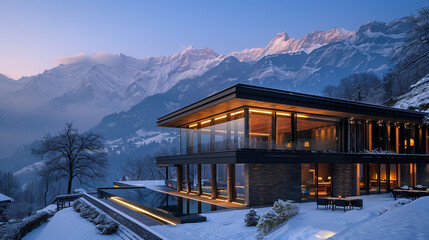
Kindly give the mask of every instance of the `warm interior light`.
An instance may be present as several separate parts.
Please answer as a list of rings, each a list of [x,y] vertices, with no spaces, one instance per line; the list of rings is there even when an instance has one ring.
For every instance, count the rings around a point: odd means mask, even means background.
[[[287,148],[291,148],[291,143],[287,143]]]
[[[214,119],[217,120],[223,119],[227,117],[225,114],[224,116],[222,116]]]
[[[192,128],[197,126],[197,123],[191,125],[189,125],[189,128]]]
[[[152,217],[157,219],[168,223],[172,225],[177,225],[177,224],[173,222],[159,216],[143,209],[135,206],[119,199],[119,197],[111,197],[110,199],[118,203],[136,211],[139,212],[146,214]]]
[[[290,116],[292,115],[288,113],[284,113],[278,112],[275,114],[283,116]]]
[[[322,177],[318,177],[318,180],[321,181],[324,179]]]
[[[227,133],[227,131],[223,130],[215,130],[215,132],[222,133]]]
[[[249,133],[250,135],[263,136],[270,136],[270,134],[262,133]]]
[[[211,120],[207,120],[203,122],[201,122],[201,124],[205,124],[211,122]]]
[[[297,117],[304,118],[308,118],[308,116],[306,115],[297,114]]]
[[[410,138],[410,147],[414,146],[414,139],[412,138]],[[407,146],[407,140],[404,141],[405,149]]]
[[[310,148],[310,144],[309,141],[305,141],[304,143],[304,147],[308,148],[309,146]]]
[[[244,110],[239,111],[234,113],[231,113],[231,116],[233,116],[244,112]]]
[[[331,180],[331,176],[327,176],[329,177],[326,179]]]
[[[262,113],[267,114],[272,114],[272,112],[259,110],[252,110],[254,109],[250,110],[250,112]]]

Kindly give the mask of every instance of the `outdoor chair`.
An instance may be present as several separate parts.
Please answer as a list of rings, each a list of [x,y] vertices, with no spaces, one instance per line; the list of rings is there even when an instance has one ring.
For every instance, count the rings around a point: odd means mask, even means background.
[[[350,201],[350,206],[352,210],[353,208],[354,207],[359,207],[361,210],[363,207],[363,200],[361,199],[354,199]]]
[[[411,198],[416,199],[418,198],[418,193],[416,192],[409,192],[408,196]]]
[[[401,191],[400,194],[400,198],[409,198],[410,196],[409,197],[409,192],[407,191]]]
[[[326,210],[327,209],[328,209],[330,205],[329,204],[328,199],[317,199],[317,210],[319,205],[324,205]]]
[[[345,200],[335,200],[334,205],[335,207],[334,211],[336,208],[337,207],[342,207],[344,208],[344,212],[347,210],[345,209],[349,207],[349,206],[347,201]]]

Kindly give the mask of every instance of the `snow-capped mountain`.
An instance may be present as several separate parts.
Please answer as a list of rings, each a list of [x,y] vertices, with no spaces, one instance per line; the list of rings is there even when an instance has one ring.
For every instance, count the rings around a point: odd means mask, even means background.
[[[285,32],[277,34],[269,43],[265,48],[258,48],[246,49],[240,52],[232,52],[230,55],[235,57],[241,61],[253,61],[258,60],[266,56],[276,54],[282,54],[293,53],[302,51],[308,54],[315,49],[330,43],[343,40],[351,36],[355,36],[355,32],[350,32],[344,29],[339,28],[335,28],[327,31],[316,31],[305,35],[302,39],[298,39],[290,38]]]
[[[190,47],[178,53],[168,56],[154,57],[143,59],[137,59],[121,54],[116,55],[100,54],[91,57],[79,55],[67,60],[67,64],[62,64],[35,76],[17,81],[1,78],[0,87],[7,85],[0,93],[0,132],[3,137],[0,140],[0,155],[9,154],[11,150],[25,143],[29,143],[48,131],[56,131],[62,127],[65,121],[72,121],[81,129],[86,130],[98,123],[106,115],[118,111],[125,110],[141,101],[148,96],[166,91],[183,79],[199,76],[219,63],[224,58],[210,49],[197,49]],[[26,81],[25,85],[20,83]]]
[[[410,91],[407,93],[398,98],[396,104],[395,102],[394,107],[398,108],[423,111],[428,111],[429,109],[429,74],[410,87]]]
[[[30,79],[28,78],[22,78],[19,80],[14,80],[2,74],[0,74],[0,97],[5,95],[8,93],[16,91],[22,88]]]
[[[404,18],[389,23],[371,22],[364,24],[356,33],[335,29],[329,34],[323,32],[308,34],[304,40],[289,41],[289,47],[282,49],[280,53],[255,58],[255,61],[241,61],[232,55],[227,57],[221,56],[208,49],[198,50],[192,48],[171,56],[139,60],[121,55],[112,57],[114,64],[103,63],[99,62],[88,67],[86,62],[98,62],[89,59],[63,65],[48,71],[41,75],[49,75],[56,70],[69,67],[71,78],[73,68],[84,69],[83,80],[68,83],[74,90],[65,92],[48,103],[63,106],[71,102],[82,112],[84,104],[93,101],[97,103],[104,96],[108,96],[109,102],[114,106],[123,98],[131,99],[131,92],[136,93],[136,100],[145,95],[139,103],[125,111],[108,115],[92,130],[102,133],[106,139],[111,167],[109,177],[118,178],[121,174],[123,165],[126,159],[134,159],[150,154],[155,154],[161,149],[170,147],[178,143],[178,134],[176,130],[156,128],[156,119],[161,116],[237,83],[242,83],[315,94],[320,94],[326,85],[337,85],[341,78],[360,72],[371,72],[380,76],[391,67],[392,49],[402,42],[410,27]],[[12,170],[17,171],[29,165],[29,161],[22,152],[16,152],[13,156],[0,162],[12,161],[17,159]],[[266,48],[274,51],[275,46],[281,46],[287,36],[280,34],[274,38]],[[87,121],[93,111],[100,111],[101,107],[83,113],[82,121]],[[15,120],[25,128],[29,124],[20,117]],[[118,75],[119,67],[130,69],[126,74]],[[121,93],[113,88],[124,89],[128,84],[129,93]],[[151,79],[159,73],[169,72],[156,80]],[[123,79],[127,76],[137,76],[134,81]],[[154,66],[148,70],[142,71],[143,66]],[[48,78],[54,86],[55,77]],[[39,85],[35,84],[32,88],[37,89]],[[35,128],[32,118],[31,127]],[[162,82],[169,85],[164,88]],[[25,159],[21,164],[18,159]],[[94,96],[97,98],[89,98],[85,96]],[[58,93],[62,88],[58,86]],[[5,120],[0,117],[0,122]]]

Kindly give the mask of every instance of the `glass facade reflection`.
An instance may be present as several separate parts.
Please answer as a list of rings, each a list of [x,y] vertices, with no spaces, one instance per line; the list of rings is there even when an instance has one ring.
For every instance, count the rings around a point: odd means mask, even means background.
[[[243,202],[245,198],[245,194],[244,175],[244,164],[235,164],[235,196],[237,200],[242,200]]]
[[[297,150],[327,151],[340,151],[339,131],[340,127],[340,120],[333,118],[320,117],[311,115],[305,115],[297,114]]]

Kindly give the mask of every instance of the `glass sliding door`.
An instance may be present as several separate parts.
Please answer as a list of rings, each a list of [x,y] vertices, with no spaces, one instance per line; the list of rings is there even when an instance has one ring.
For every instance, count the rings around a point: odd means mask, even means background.
[[[363,163],[359,164],[359,178],[360,194],[363,195],[368,194],[369,189],[368,186],[368,164],[366,163]]]
[[[216,179],[218,194],[219,197],[227,197],[227,164],[218,164],[216,165],[217,169],[217,175]]]
[[[388,173],[387,164],[380,164],[380,192],[383,193],[388,192],[388,178],[387,180]]]
[[[203,194],[211,194],[212,187],[211,186],[211,165],[209,164],[202,164],[201,166],[202,190]]]
[[[379,177],[380,179],[379,170],[379,164],[377,163],[369,163],[369,193],[372,194],[379,193]]]
[[[317,195],[317,182],[316,167],[317,167],[315,163],[304,163],[302,164],[301,175],[301,180],[302,200],[305,200],[316,199]]]
[[[390,180],[390,188],[392,189],[396,187],[400,187],[398,180],[398,164],[390,164],[390,174],[389,172]]]
[[[331,164],[323,163],[319,163],[317,169],[317,177],[318,197],[326,197],[331,196],[332,192],[332,177]]]
[[[189,173],[190,187],[191,191],[197,193],[198,191],[198,172],[197,174],[198,169],[197,164],[190,164],[189,167]]]
[[[244,176],[244,164],[235,164],[235,184],[236,200],[243,201],[244,201],[245,195]]]

